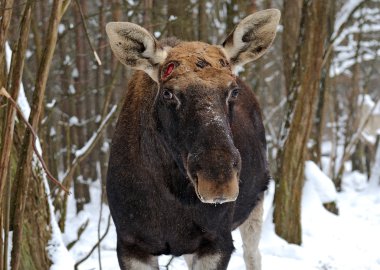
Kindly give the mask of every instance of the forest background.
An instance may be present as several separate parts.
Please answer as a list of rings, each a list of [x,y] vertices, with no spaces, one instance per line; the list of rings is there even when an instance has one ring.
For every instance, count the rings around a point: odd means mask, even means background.
[[[365,176],[365,181],[375,187],[379,185],[380,169],[379,131],[380,125],[380,60],[380,2],[376,0],[252,0],[248,1],[238,0],[219,1],[213,0],[140,0],[98,0],[94,1],[68,0],[0,0],[0,7],[0,152],[0,229],[0,269],[48,269],[63,254],[74,247],[89,224],[89,219],[74,228],[67,228],[68,212],[80,216],[88,204],[96,202],[100,213],[108,207],[104,190],[110,144],[116,120],[128,88],[128,80],[132,72],[117,61],[112,54],[105,33],[105,24],[110,21],[130,21],[145,27],[158,38],[175,36],[183,40],[198,40],[220,45],[226,36],[242,18],[258,10],[276,7],[282,11],[282,17],[275,42],[267,54],[252,65],[239,70],[239,75],[251,86],[261,104],[268,143],[268,154],[275,183],[273,219],[276,233],[289,243],[302,244],[301,206],[305,161],[312,160],[331,181],[336,192],[342,192],[342,179],[346,173],[355,171]],[[90,221],[98,223],[97,242],[89,251],[94,252],[105,235],[100,227],[104,223],[108,231],[111,221],[108,216],[105,223],[100,219]],[[339,209],[333,195],[323,200],[325,208],[339,216]],[[75,231],[77,240],[62,241],[62,235],[68,230]],[[100,192],[92,193],[90,188],[96,184]],[[17,101],[20,111],[16,109],[11,99]],[[44,165],[37,156],[39,152],[46,164]],[[28,120],[30,128],[24,123],[22,115]],[[54,177],[60,182],[62,187],[54,183]],[[46,175],[44,167],[51,172]],[[72,191],[70,196],[64,189]]]

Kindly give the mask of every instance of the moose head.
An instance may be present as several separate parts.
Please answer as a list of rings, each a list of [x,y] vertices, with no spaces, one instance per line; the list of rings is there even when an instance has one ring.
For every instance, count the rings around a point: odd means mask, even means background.
[[[235,145],[233,133],[234,114],[239,108],[244,97],[241,85],[234,72],[237,67],[259,58],[270,46],[275,36],[281,13],[273,8],[255,13],[243,19],[227,37],[222,45],[212,45],[201,42],[176,42],[170,46],[160,43],[145,29],[135,24],[127,22],[112,22],[107,24],[106,29],[110,42],[112,50],[121,63],[138,70],[144,71],[157,85],[157,93],[155,101],[153,117],[156,123],[156,129],[163,143],[174,158],[178,166],[192,183],[199,199],[205,203],[222,203],[236,200],[239,192],[239,177],[242,164],[240,154]]]

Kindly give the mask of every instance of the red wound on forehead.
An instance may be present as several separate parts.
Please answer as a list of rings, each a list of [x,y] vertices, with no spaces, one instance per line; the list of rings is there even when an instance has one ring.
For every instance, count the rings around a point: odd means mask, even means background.
[[[162,79],[165,79],[171,74],[175,67],[175,64],[173,63],[171,63],[167,65],[163,75],[162,74]]]

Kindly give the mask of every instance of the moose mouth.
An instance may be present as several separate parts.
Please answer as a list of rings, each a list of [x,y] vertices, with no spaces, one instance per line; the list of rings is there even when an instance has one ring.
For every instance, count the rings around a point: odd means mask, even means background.
[[[196,194],[199,199],[202,203],[215,204],[221,204],[229,202],[235,202],[239,194],[239,184],[240,166],[234,166],[229,170],[220,170],[223,172],[214,174],[210,173],[210,167],[207,171],[207,168],[194,168],[194,163],[191,163],[190,158],[193,154],[189,154],[185,155],[182,155],[183,165],[189,179],[193,185]],[[215,177],[211,177],[212,174]]]
[[[237,175],[228,181],[222,182],[213,180],[209,180],[202,177],[202,173],[197,173],[197,177],[193,177],[193,182],[196,194],[200,201],[204,203],[213,204],[221,204],[236,201],[239,193],[239,181]]]

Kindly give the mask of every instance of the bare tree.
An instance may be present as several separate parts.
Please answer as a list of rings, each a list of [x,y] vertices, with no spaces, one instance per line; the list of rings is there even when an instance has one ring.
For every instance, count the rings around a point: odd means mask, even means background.
[[[28,195],[31,168],[30,166],[32,159],[32,140],[33,138],[30,130],[26,129],[22,145],[18,160],[18,169],[15,177],[14,184],[17,188],[16,199],[15,204],[18,206],[15,211],[13,223],[14,225],[11,266],[13,270],[16,270],[20,268],[23,240],[23,230],[25,223],[25,208]],[[70,2],[70,0],[65,1],[55,0],[53,3],[49,22],[49,26],[44,49],[37,74],[34,91],[31,111],[29,121],[33,129],[37,130],[39,126],[44,94],[46,89],[46,84],[53,55],[57,40],[57,33],[58,25]],[[35,188],[33,192],[44,192],[44,190]],[[29,251],[40,250],[36,247],[33,249],[29,249]],[[35,218],[33,213],[27,213]],[[35,245],[32,241],[28,243]],[[46,259],[46,249],[44,252]],[[39,224],[33,224],[39,226]]]
[[[324,48],[324,43],[326,39],[327,27],[328,6],[327,1],[308,0],[304,0],[302,6],[300,24],[298,33],[296,37],[297,42],[294,61],[291,64],[287,63],[286,66],[291,66],[291,76],[287,83],[288,85],[288,111],[283,130],[282,137],[284,140],[283,148],[278,155],[277,183],[276,184],[274,218],[276,233],[287,241],[291,243],[301,244],[302,240],[301,233],[301,204],[302,190],[304,178],[304,163],[307,157],[307,145],[313,121],[314,113],[314,107],[316,100],[321,73]],[[284,8],[292,6],[285,4]],[[284,36],[288,33],[284,32]]]

